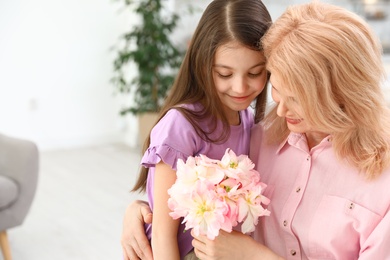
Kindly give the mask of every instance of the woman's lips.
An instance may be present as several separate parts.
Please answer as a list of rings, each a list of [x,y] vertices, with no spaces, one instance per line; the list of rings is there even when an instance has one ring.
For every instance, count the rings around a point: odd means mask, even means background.
[[[287,123],[291,124],[295,124],[293,125],[298,124],[302,121],[302,119],[298,119],[286,118]]]

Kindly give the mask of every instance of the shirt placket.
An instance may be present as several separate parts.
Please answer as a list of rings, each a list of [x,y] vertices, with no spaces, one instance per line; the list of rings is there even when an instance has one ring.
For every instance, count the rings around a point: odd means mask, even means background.
[[[286,253],[287,259],[302,259],[302,254],[298,239],[293,231],[292,225],[293,219],[303,195],[307,184],[311,166],[312,164],[312,158],[309,154],[302,152],[302,158],[301,169],[299,170],[300,174],[296,179],[294,186],[287,200],[282,212],[281,219],[281,228],[284,232],[283,236],[286,243]],[[298,163],[293,165],[299,165]]]

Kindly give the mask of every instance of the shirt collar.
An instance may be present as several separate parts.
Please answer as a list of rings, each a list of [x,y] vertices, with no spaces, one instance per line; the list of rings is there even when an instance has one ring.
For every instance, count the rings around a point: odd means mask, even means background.
[[[290,132],[290,133],[286,139],[280,144],[276,152],[278,154],[281,152],[282,148],[288,144],[289,145],[297,148],[306,152],[310,152],[308,150],[307,140],[305,135],[301,133],[296,133]],[[331,144],[331,135],[327,135],[316,147],[323,147]]]

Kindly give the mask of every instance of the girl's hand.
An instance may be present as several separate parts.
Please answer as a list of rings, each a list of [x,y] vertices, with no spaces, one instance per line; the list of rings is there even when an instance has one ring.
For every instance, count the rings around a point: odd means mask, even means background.
[[[145,223],[152,223],[152,214],[149,206],[146,202],[142,201],[136,200],[129,205],[126,210],[123,222],[123,228],[122,233],[121,242],[124,258],[124,260],[143,259],[153,259],[151,247],[149,241],[145,235],[144,226]]]

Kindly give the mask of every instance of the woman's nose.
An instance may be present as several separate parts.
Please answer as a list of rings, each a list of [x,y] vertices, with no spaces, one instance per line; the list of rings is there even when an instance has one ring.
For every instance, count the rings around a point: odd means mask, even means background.
[[[285,116],[288,109],[287,108],[284,101],[280,101],[277,106],[277,114],[279,117],[283,117]]]

